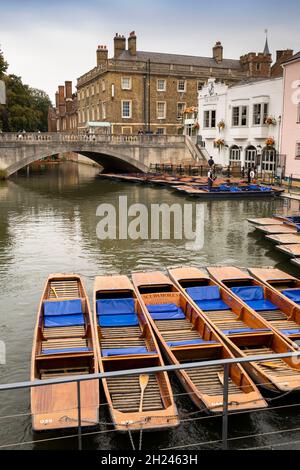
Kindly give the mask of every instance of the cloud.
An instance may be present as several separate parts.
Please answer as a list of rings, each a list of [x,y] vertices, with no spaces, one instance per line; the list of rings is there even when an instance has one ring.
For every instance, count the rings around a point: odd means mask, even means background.
[[[79,76],[95,66],[96,58],[95,52],[98,44],[108,44],[111,56],[113,49],[113,37],[116,32],[128,35],[129,31],[136,30],[138,37],[138,49],[143,50],[210,56],[212,47],[216,40],[221,40],[224,46],[224,55],[228,58],[237,58],[248,51],[262,51],[264,44],[264,29],[269,28],[269,43],[272,50],[288,48],[298,49],[298,21],[300,6],[295,0],[289,1],[289,8],[277,0],[268,0],[263,2],[255,0],[248,4],[235,0],[211,3],[201,0],[185,0],[184,4],[178,0],[154,0],[150,2],[145,0],[88,0],[84,2],[66,0],[46,2],[34,0],[22,1],[12,0],[8,3],[0,0],[1,22],[1,31],[0,42],[6,58],[10,65],[9,72],[22,76],[24,82],[47,91],[53,101],[57,85],[71,79],[76,85],[76,80]]]

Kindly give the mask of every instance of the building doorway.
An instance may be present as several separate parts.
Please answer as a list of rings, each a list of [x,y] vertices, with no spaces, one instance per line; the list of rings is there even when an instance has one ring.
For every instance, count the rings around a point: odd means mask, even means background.
[[[263,148],[262,152],[261,161],[261,169],[262,171],[275,173],[277,165],[277,153],[275,148],[273,147],[268,146]]]
[[[256,166],[257,162],[257,149],[253,146],[248,146],[245,151],[245,168],[250,168]]]
[[[229,157],[229,165],[232,166],[240,166],[241,164],[241,152],[240,147],[234,145],[230,148]]]

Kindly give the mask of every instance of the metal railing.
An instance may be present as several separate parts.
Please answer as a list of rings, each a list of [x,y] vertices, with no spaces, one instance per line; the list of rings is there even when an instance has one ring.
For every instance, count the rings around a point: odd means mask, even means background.
[[[237,364],[245,364],[255,362],[266,362],[270,360],[292,358],[296,364],[299,364],[300,358],[300,351],[278,354],[270,354],[227,359],[213,360],[208,360],[183,364],[153,367],[148,367],[136,369],[99,373],[80,376],[71,376],[63,378],[30,381],[0,385],[0,392],[24,389],[30,389],[38,387],[44,387],[47,385],[54,385],[70,383],[76,383],[77,396],[78,440],[78,449],[82,450],[82,423],[81,408],[82,410],[80,384],[83,382],[120,377],[124,377],[128,375],[133,375],[138,376],[144,374],[155,374],[161,372],[174,372],[218,365],[223,367],[224,375],[223,400],[223,409],[222,413],[213,415],[213,417],[222,417],[222,423],[221,440],[198,443],[199,446],[216,442],[221,443],[224,450],[228,449],[228,442],[240,438],[228,438],[228,416],[232,414],[238,415],[249,412],[249,410],[242,410],[234,412],[229,412],[229,388],[230,366]],[[21,442],[12,444],[0,445],[0,448],[6,448],[26,444],[29,442]],[[259,409],[251,410],[251,412],[267,411],[268,407]],[[83,435],[93,435],[102,434],[103,431],[89,433]],[[74,436],[62,436],[61,439],[74,438]],[[194,444],[188,444],[184,447],[189,447],[194,446]],[[207,417],[195,418],[195,420],[209,418]],[[132,444],[133,443],[130,431],[128,431],[130,435]],[[42,441],[47,442],[48,438]],[[292,392],[288,391],[284,395]],[[273,433],[280,432],[275,430]],[[289,406],[298,406],[298,404]],[[53,440],[59,440],[59,437]],[[190,421],[188,419],[182,421]],[[220,408],[220,403],[217,407]],[[291,391],[298,391],[297,389]],[[35,442],[33,440],[30,444]]]
[[[141,145],[151,144],[155,145],[186,144],[186,140],[184,135],[180,135],[132,134],[128,135],[122,134],[105,134],[97,132],[93,133],[89,133],[85,131],[71,131],[69,132],[47,132],[43,133],[39,132],[0,133],[0,142],[16,142],[21,144],[26,143],[37,143],[39,144],[44,142],[48,143],[53,142],[86,142],[97,143],[118,144]]]

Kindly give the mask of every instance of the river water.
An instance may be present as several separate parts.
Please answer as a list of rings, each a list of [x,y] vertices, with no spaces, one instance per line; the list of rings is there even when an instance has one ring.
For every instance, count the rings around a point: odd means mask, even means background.
[[[32,168],[27,172],[22,172],[8,181],[0,183],[0,340],[6,343],[6,365],[0,365],[1,383],[29,380],[32,338],[38,304],[48,274],[58,272],[77,272],[81,274],[91,298],[93,282],[95,275],[119,273],[127,274],[136,269],[165,269],[169,266],[188,264],[203,266],[216,264],[246,266],[258,266],[273,265],[293,273],[297,273],[286,257],[273,249],[273,245],[255,233],[246,218],[269,216],[276,211],[284,214],[288,210],[299,210],[299,203],[287,203],[280,199],[272,200],[213,201],[198,203],[204,216],[203,229],[204,237],[202,245],[187,249],[186,240],[101,240],[97,238],[96,227],[100,219],[96,215],[97,207],[103,203],[110,203],[117,207],[120,196],[128,196],[128,205],[139,202],[150,208],[150,204],[175,203],[182,205],[196,202],[169,189],[112,182],[97,178],[97,168],[71,163],[62,163]],[[73,433],[60,433],[34,434],[31,429],[29,391],[24,390],[16,392],[0,392],[0,447],[17,442],[30,442],[20,448],[49,449],[77,448],[76,438],[46,442],[41,440]],[[197,442],[220,440],[221,422],[219,418],[186,421],[175,430],[157,433],[148,433],[143,436],[143,448],[154,449],[180,446],[185,443],[196,444],[191,449],[201,448]],[[299,407],[252,413],[230,417],[229,437],[262,433],[297,427]],[[84,448],[97,449],[130,449],[129,435],[111,432],[84,437]],[[283,435],[277,434],[230,442],[231,447],[252,447],[296,439],[296,432]],[[193,414],[196,410],[187,397],[178,397],[177,402],[180,413],[183,418],[203,416],[198,414]],[[275,400],[271,406],[297,403],[297,397],[288,397],[283,400]],[[105,404],[101,409],[101,420],[108,422],[109,418]],[[176,381],[172,378],[175,394],[183,392]],[[105,431],[113,428],[102,425],[99,430]],[[212,448],[218,448],[220,444],[211,444]]]

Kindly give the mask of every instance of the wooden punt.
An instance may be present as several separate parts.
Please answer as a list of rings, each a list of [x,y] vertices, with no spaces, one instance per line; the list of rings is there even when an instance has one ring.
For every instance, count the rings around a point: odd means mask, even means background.
[[[49,276],[39,306],[33,342],[31,365],[31,380],[43,380],[53,378],[66,378],[72,376],[85,375],[98,372],[98,366],[96,354],[94,331],[88,298],[80,276],[75,274],[54,274]],[[78,419],[77,383],[65,383],[31,388],[31,402],[32,424],[34,430],[38,431],[77,427]],[[81,406],[81,426],[96,426],[99,421],[99,380],[84,381],[80,384]]]
[[[222,286],[228,290],[230,294],[240,301],[244,305],[271,326],[274,332],[279,335],[296,350],[300,344],[300,307],[288,301],[282,294],[267,286],[257,279],[256,279],[247,272],[235,267],[208,267],[208,271],[212,278]],[[255,293],[255,300],[246,300],[245,295],[249,297],[249,288],[253,291],[260,291]],[[261,295],[261,299],[257,298]]]
[[[294,258],[296,259],[291,259],[291,263],[297,267],[300,268],[300,259]]]
[[[263,218],[259,218],[251,219],[253,218],[247,219],[249,223],[260,226],[271,225],[277,225],[282,221],[282,217],[275,216],[271,217]]]
[[[100,276],[95,278],[94,295],[94,322],[97,335],[97,353],[101,372],[108,372],[120,370],[133,370],[145,367],[152,367],[164,365],[155,337],[136,297],[132,284],[127,276]],[[179,425],[179,418],[172,391],[167,373],[149,374],[149,382],[146,388],[141,408],[141,398],[140,377],[136,375],[130,375],[117,378],[103,379],[103,385],[112,420],[115,427],[118,431],[153,430],[172,428]]]
[[[171,364],[178,364],[217,359],[232,358],[233,354],[209,324],[189,302],[174,284],[163,274],[159,272],[150,272],[148,273],[133,273],[132,277],[136,292],[144,312],[152,326],[167,358]],[[224,377],[223,372],[223,367],[216,364],[214,366],[177,371],[176,375],[196,406],[202,408],[204,404],[206,412],[217,413],[223,410]],[[265,407],[266,405],[258,390],[244,369],[239,365],[230,365],[229,396],[229,410],[232,411]]]
[[[270,267],[266,267],[262,268],[249,268],[249,272],[257,279],[261,282],[265,284],[269,287],[285,296],[289,303],[298,308],[300,304],[300,279],[297,278],[287,273],[276,268]],[[299,293],[299,301],[297,299]]]
[[[260,318],[252,309],[242,302],[223,286],[212,279],[203,271],[196,268],[175,268],[169,270],[170,276],[183,294],[227,344],[236,357],[245,357],[249,355],[276,354],[295,351],[293,347],[271,328],[264,318]],[[263,387],[275,392],[292,390],[300,385],[300,365],[294,365],[291,359],[277,359],[270,361],[263,361],[243,365],[252,377]],[[211,292],[216,286],[219,298],[214,305],[209,306],[209,302],[203,302],[203,293],[208,287]]]
[[[297,232],[297,228],[293,226],[287,224],[281,223],[283,224],[273,225],[264,225],[256,226],[256,230],[260,231],[268,235],[279,234],[296,234]]]
[[[281,252],[292,258],[299,258],[300,256],[300,243],[296,244],[292,244],[282,245],[284,244],[278,245],[277,244],[276,249]]]
[[[280,245],[281,244],[285,245],[290,244],[296,244],[300,243],[300,235],[298,234],[278,234],[276,235],[270,235],[266,236],[266,239],[272,242]]]

